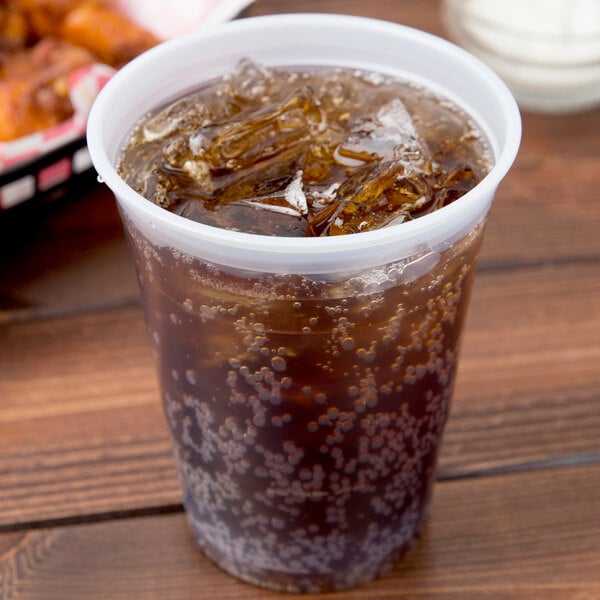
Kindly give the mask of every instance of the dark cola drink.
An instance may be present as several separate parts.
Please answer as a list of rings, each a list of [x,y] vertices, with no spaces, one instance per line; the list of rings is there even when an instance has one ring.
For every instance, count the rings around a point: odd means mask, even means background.
[[[345,589],[385,572],[414,543],[426,516],[442,433],[447,418],[457,363],[458,344],[481,240],[482,224],[439,248],[422,247],[407,258],[335,276],[253,272],[220,265],[153,242],[125,217],[141,285],[147,322],[156,352],[165,410],[173,436],[185,507],[199,546],[222,568],[247,581],[276,589],[311,592]],[[120,174],[133,188],[165,209],[208,225],[263,235],[313,237],[360,233],[413,220],[455,201],[484,177],[490,165],[485,141],[469,119],[450,103],[421,88],[377,74],[336,69],[270,70],[244,61],[238,71],[148,116],[138,125],[121,159]]]

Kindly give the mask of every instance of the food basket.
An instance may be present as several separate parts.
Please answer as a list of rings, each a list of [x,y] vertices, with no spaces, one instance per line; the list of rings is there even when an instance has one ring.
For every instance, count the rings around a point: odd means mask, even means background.
[[[55,126],[8,142],[0,142],[0,214],[25,203],[36,202],[42,203],[61,196],[78,187],[81,180],[93,177],[93,170],[87,149],[85,135],[87,116],[97,93],[116,71],[107,65],[96,63],[76,70],[70,74],[67,81],[69,98],[74,111],[71,117]],[[253,0],[171,0],[168,4],[161,0],[121,0],[115,3],[119,9],[133,21],[152,32],[162,41],[233,18],[239,15]]]

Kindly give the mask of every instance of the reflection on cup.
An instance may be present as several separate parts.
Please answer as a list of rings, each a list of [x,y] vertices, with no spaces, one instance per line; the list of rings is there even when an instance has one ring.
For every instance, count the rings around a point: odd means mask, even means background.
[[[292,15],[244,20],[159,46],[118,73],[101,94],[89,118],[89,148],[97,170],[116,195],[136,263],[147,324],[154,344],[166,416],[172,433],[186,511],[198,545],[223,569],[244,580],[273,589],[314,592],[344,589],[369,580],[388,569],[415,541],[427,512],[439,448],[453,388],[459,342],[485,219],[497,186],[515,158],[520,136],[519,112],[507,88],[487,68],[460,49],[422,32],[373,20],[339,16]],[[263,64],[350,67],[409,79],[447,96],[470,114],[488,137],[494,156],[492,169],[474,189],[442,209],[411,221],[361,233],[331,237],[274,237],[220,229],[177,216],[140,197],[117,175],[116,166],[128,133],[144,114],[225,73],[247,55]]]

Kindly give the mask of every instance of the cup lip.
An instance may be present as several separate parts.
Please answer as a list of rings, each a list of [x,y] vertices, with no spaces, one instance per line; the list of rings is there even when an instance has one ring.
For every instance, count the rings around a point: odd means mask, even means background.
[[[298,254],[314,257],[322,253],[337,254],[360,248],[376,248],[388,245],[395,240],[412,239],[452,219],[470,205],[480,204],[483,197],[492,197],[498,185],[510,168],[517,154],[521,137],[521,118],[515,99],[503,81],[482,61],[453,43],[427,32],[400,24],[373,18],[329,13],[288,13],[284,14],[251,17],[225,23],[164,42],[140,55],[117,72],[99,93],[91,109],[87,127],[88,149],[100,180],[104,181],[123,205],[146,218],[155,227],[166,226],[188,237],[200,238],[207,243],[280,257]],[[105,118],[110,118],[112,100],[127,83],[131,73],[148,67],[159,57],[167,55],[198,40],[218,39],[224,32],[234,33],[256,28],[293,26],[299,29],[314,26],[323,27],[325,22],[329,26],[362,27],[376,33],[400,34],[405,38],[452,55],[453,59],[478,72],[480,76],[502,101],[505,122],[509,124],[504,143],[489,172],[475,188],[444,208],[410,221],[375,230],[337,236],[315,237],[285,237],[232,231],[193,221],[162,208],[135,192],[121,179],[108,155],[103,124]]]

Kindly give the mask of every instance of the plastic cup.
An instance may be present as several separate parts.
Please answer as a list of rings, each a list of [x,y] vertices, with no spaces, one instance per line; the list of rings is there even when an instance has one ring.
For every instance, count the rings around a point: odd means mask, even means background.
[[[460,336],[485,220],[497,186],[513,162],[520,140],[520,116],[510,92],[492,71],[460,48],[428,34],[392,23],[348,16],[303,14],[253,18],[237,21],[163,44],[138,58],[116,74],[97,98],[89,119],[88,144],[95,168],[117,198],[137,269],[146,320],[155,350],[165,411],[172,434],[184,504],[195,539],[206,555],[228,572],[248,582],[279,590],[313,592],[344,589],[370,580],[388,569],[415,541],[426,517],[441,439],[451,400]],[[267,65],[342,66],[388,73],[426,85],[465,108],[488,136],[496,160],[492,170],[478,186],[448,207],[410,222],[370,232],[327,238],[282,238],[232,232],[193,222],[168,212],[137,195],[119,178],[114,165],[133,125],[149,111],[234,68],[242,56]]]

